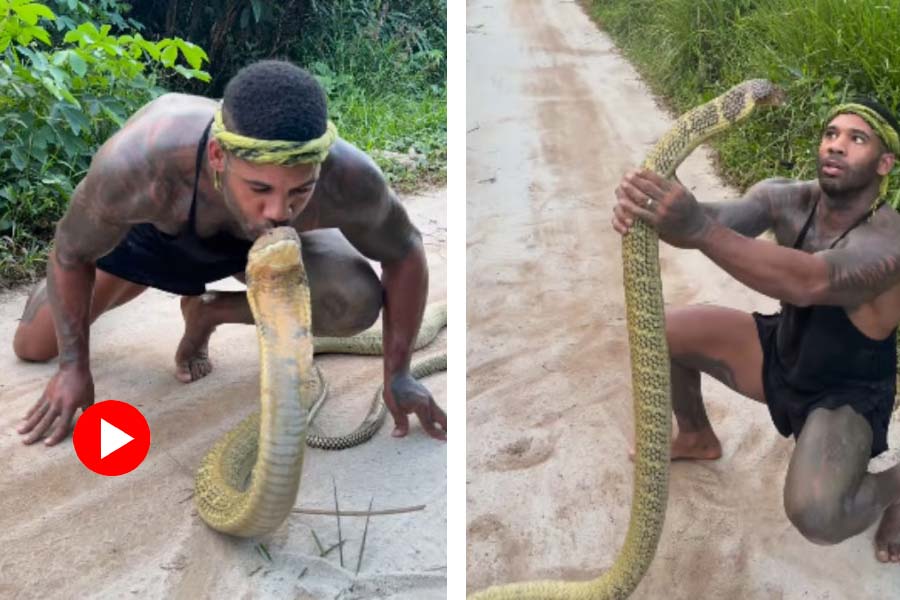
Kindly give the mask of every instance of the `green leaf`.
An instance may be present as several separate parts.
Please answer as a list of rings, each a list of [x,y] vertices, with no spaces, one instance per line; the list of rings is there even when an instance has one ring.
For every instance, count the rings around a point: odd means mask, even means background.
[[[209,82],[211,79],[210,74],[202,70],[192,69],[188,69],[180,65],[175,65],[173,69],[187,79],[198,79],[205,82]]]
[[[74,73],[76,73],[79,77],[83,77],[87,71],[87,65],[84,59],[80,55],[79,53],[73,51],[68,56],[68,62]]]
[[[110,118],[120,127],[124,125],[125,119],[118,114],[111,108],[104,103],[101,103],[101,108],[104,113]]]
[[[61,87],[60,92],[64,99],[79,109],[81,109],[81,105],[77,99],[71,93],[66,87]]]
[[[28,52],[28,54],[34,68],[39,71],[45,71],[50,67],[49,62],[45,53],[40,51]]]
[[[174,46],[169,46],[163,50],[161,54],[161,62],[166,66],[172,66],[177,58],[178,49]]]
[[[39,19],[39,14],[34,8],[35,5],[29,4],[18,6],[13,5],[11,8],[15,14],[23,21],[29,25],[35,26]]]
[[[145,40],[140,40],[138,43],[143,50],[147,52],[150,57],[155,60],[160,60],[160,49],[155,43]]]
[[[62,94],[60,90],[54,81],[50,78],[45,76],[40,79],[41,82],[44,88],[48,90],[53,96],[59,100],[63,100]]]
[[[31,146],[31,156],[35,159],[40,163],[45,163],[48,156],[48,152],[45,146],[36,145],[36,144]]]
[[[208,58],[204,50],[200,47],[189,42],[178,39],[178,45],[184,58],[193,69],[199,69],[202,65],[203,60]]]
[[[37,13],[39,17],[45,18],[49,20],[54,20],[56,17],[55,13],[49,8],[43,4],[34,3],[34,4],[27,5],[33,7],[32,11],[33,10]]]
[[[77,42],[81,46],[85,45],[87,36],[85,32],[79,27],[66,33],[64,37],[64,42],[69,43]]]
[[[36,27],[30,27],[28,30],[34,37],[49,46],[51,43],[50,37],[48,33],[44,28],[35,26]]]
[[[69,77],[67,73],[58,67],[54,65],[50,65],[48,69],[52,77],[53,77],[57,84],[64,87],[68,83]]]
[[[56,104],[59,111],[65,118],[75,135],[80,135],[82,131],[90,131],[91,127],[91,122],[81,111],[64,104]]]
[[[251,0],[251,4],[255,21],[259,23],[261,17],[262,7],[260,0]]]
[[[7,34],[2,34],[0,37],[0,52],[4,52],[10,44],[11,40],[10,36]]]
[[[26,46],[30,43],[34,36],[26,29],[23,29],[16,37],[16,39],[21,45]]]
[[[12,147],[11,159],[14,165],[19,171],[23,171],[27,164],[27,158],[21,146],[17,145]]]
[[[240,17],[239,24],[241,29],[246,29],[249,24],[250,12],[247,8],[244,8],[242,12]]]

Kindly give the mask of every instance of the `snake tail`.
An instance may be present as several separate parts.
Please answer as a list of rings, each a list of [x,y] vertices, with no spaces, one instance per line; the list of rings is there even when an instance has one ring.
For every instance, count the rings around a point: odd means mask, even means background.
[[[309,288],[301,259],[299,237],[292,228],[282,226],[259,237],[249,252],[247,270],[248,299],[256,322],[260,353],[260,413],[251,415],[217,442],[203,460],[195,480],[195,502],[200,516],[212,529],[244,538],[272,532],[283,522],[294,505],[299,488],[307,428],[307,413],[313,399],[306,397],[306,391],[315,385]]]
[[[636,441],[633,492],[630,520],[624,543],[610,568],[596,579],[582,582],[542,581],[498,586],[470,595],[470,600],[620,600],[630,597],[653,560],[662,530],[667,502],[671,436],[671,413],[669,357],[665,334],[664,308],[658,256],[658,239],[655,229],[638,220],[623,241],[623,262],[626,309],[630,349]],[[737,85],[720,96],[683,114],[649,152],[643,163],[643,167],[670,178],[678,166],[696,146],[747,117],[759,106],[780,104],[783,99],[782,91],[767,80],[749,80]]]

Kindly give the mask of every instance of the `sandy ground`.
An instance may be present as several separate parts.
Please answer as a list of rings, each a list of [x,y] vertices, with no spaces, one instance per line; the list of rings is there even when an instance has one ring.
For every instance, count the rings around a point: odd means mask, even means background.
[[[22,446],[14,429],[55,371],[55,364],[37,365],[18,362],[11,351],[12,336],[26,296],[26,289],[0,295],[0,498],[0,598],[227,598],[356,599],[361,598],[434,599],[446,597],[446,444],[430,439],[415,422],[407,439],[395,440],[387,423],[370,443],[342,452],[307,451],[297,508],[333,508],[332,477],[336,483],[342,509],[364,510],[374,496],[374,510],[426,504],[424,511],[371,518],[359,575],[355,574],[365,518],[343,518],[345,568],[341,568],[337,550],[320,559],[311,531],[327,546],[338,541],[335,517],[294,514],[273,534],[253,540],[232,539],[210,530],[198,517],[192,503],[193,475],[203,455],[217,438],[258,406],[258,354],[255,329],[245,326],[222,326],[212,337],[210,351],[216,370],[206,379],[184,386],[173,377],[173,355],[183,329],[177,297],[153,290],[100,319],[92,330],[92,363],[98,400],[114,398],[139,406],[151,426],[152,444],[147,460],[134,472],[114,479],[95,475],[80,464],[69,439],[55,448]],[[380,358],[327,356],[317,359],[332,386],[332,397],[320,416],[322,429],[330,433],[348,432],[362,420],[381,375]],[[423,232],[431,273],[430,301],[446,298],[446,190],[438,190],[404,200],[413,220]],[[438,403],[446,408],[446,375],[438,374],[425,381]],[[437,342],[416,355],[423,358],[446,348],[443,333]],[[227,283],[211,287],[239,289],[239,284]]]
[[[626,170],[636,165],[671,121],[656,105],[634,71],[575,3],[556,0],[475,0],[467,2],[467,163],[468,167],[467,258],[467,554],[469,591],[508,581],[542,578],[589,579],[609,566],[625,534],[631,497],[632,469],[626,454],[633,432],[619,240],[609,225],[616,183]],[[812,545],[793,529],[782,509],[783,482],[793,442],[777,435],[764,406],[744,399],[711,381],[703,382],[710,416],[724,443],[724,458],[713,463],[673,464],[667,519],[656,558],[634,598],[810,598],[849,599],[898,597],[900,568],[877,563],[873,555],[874,528],[834,548]],[[773,310],[777,303],[740,286],[698,253],[664,248],[662,255],[666,300],[670,304],[716,303],[746,310]],[[698,151],[678,173],[702,201],[736,196],[713,176],[708,155]],[[891,450],[876,466],[882,468],[899,460],[900,426],[891,433]]]

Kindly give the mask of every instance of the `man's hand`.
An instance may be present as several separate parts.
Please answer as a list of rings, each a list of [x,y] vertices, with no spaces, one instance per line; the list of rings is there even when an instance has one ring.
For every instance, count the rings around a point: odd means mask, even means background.
[[[419,419],[424,429],[430,436],[442,440],[446,440],[447,428],[446,414],[434,401],[430,392],[408,373],[399,373],[394,375],[384,389],[384,397],[385,403],[394,418],[395,427],[392,433],[393,437],[402,437],[406,435],[409,429],[408,414],[415,413]]]
[[[29,445],[49,434],[45,442],[46,446],[53,446],[65,438],[69,431],[77,408],[85,409],[94,403],[94,385],[90,371],[82,368],[61,368],[48,384],[42,396],[26,415],[23,424],[17,429],[18,433],[25,435],[23,442]]]
[[[674,246],[684,248],[695,248],[700,241],[711,220],[690,192],[678,182],[666,179],[649,170],[630,171],[624,176],[616,190],[617,204],[614,208],[613,226],[616,231],[623,235],[627,234],[634,222],[634,218],[639,218],[654,227],[662,240]]]

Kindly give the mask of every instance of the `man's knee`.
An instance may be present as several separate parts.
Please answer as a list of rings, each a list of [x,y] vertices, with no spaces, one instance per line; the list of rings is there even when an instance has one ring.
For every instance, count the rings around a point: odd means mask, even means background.
[[[665,330],[667,342],[671,355],[675,357],[682,355],[700,353],[708,350],[710,340],[716,332],[707,328],[711,325],[711,319],[703,313],[709,307],[689,305],[687,306],[668,307],[665,312]]]
[[[13,339],[13,353],[21,360],[32,362],[46,362],[56,356],[56,347],[55,342],[49,345],[46,340],[41,340],[27,331],[28,328],[20,325],[17,329]]]
[[[845,532],[846,508],[842,498],[814,492],[786,489],[784,499],[785,510],[788,518],[798,531],[808,540],[819,545],[833,545],[841,542],[850,536]]]
[[[368,263],[361,258],[351,268],[345,269],[331,277],[317,290],[313,290],[313,330],[316,335],[349,336],[360,332],[371,326],[377,319],[383,305],[383,290],[380,280]]]

